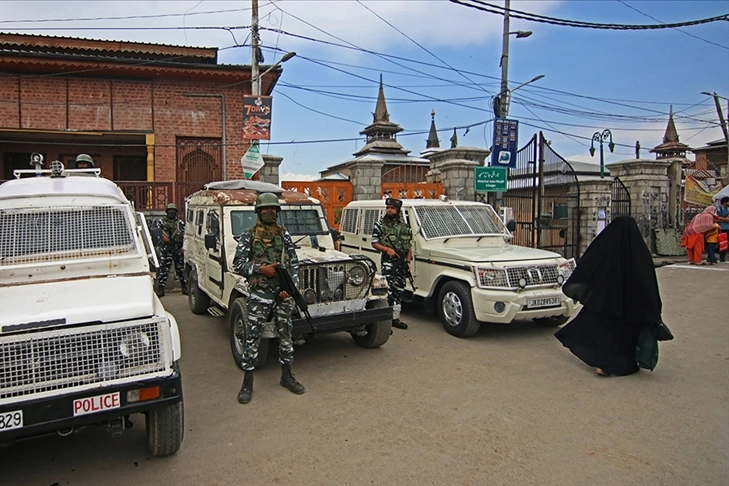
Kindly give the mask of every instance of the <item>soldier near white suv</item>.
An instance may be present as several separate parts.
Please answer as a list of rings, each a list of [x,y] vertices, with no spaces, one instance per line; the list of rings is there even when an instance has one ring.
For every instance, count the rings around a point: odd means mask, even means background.
[[[297,309],[292,317],[294,341],[300,343],[307,337],[322,333],[342,331],[349,332],[357,344],[366,348],[379,347],[390,338],[392,309],[387,303],[387,284],[385,278],[376,273],[376,265],[369,257],[348,255],[335,249],[322,205],[315,199],[301,193],[284,190],[276,185],[258,181],[234,180],[209,183],[201,190],[188,197],[186,204],[186,229],[184,241],[185,271],[188,275],[190,307],[193,313],[226,316],[229,329],[229,341],[234,360],[241,368],[244,337],[245,301],[248,294],[248,287],[244,277],[232,271],[238,237],[256,223],[255,203],[260,193],[276,194],[281,207],[278,220],[288,231],[295,245],[299,261],[298,284],[311,316],[311,322]],[[259,363],[263,364],[268,353],[269,339],[277,337],[272,322],[264,327],[259,348]]]
[[[183,439],[184,424],[182,382],[178,361],[181,357],[179,332],[174,317],[166,312],[153,290],[149,259],[155,259],[145,221],[113,182],[99,177],[99,169],[65,170],[60,162],[54,161],[51,170],[17,171],[16,177],[29,176],[0,184],[0,381],[0,443],[51,433],[66,435],[92,425],[107,425],[113,435],[119,435],[130,422],[124,418],[139,412],[146,415],[148,445],[155,456],[176,453]]]
[[[547,325],[562,325],[575,311],[575,303],[561,292],[561,286],[571,273],[576,263],[552,252],[508,244],[512,235],[492,207],[481,203],[465,201],[451,201],[444,198],[435,200],[419,199],[403,199],[402,211],[405,222],[410,225],[413,236],[413,255],[411,267],[415,285],[407,283],[403,300],[424,300],[427,310],[437,311],[443,326],[449,333],[462,337],[473,335],[483,322],[508,324],[516,320],[533,319]],[[343,210],[340,228],[342,250],[349,253],[374,255],[378,253],[371,246],[372,228],[385,212],[385,200],[352,201]]]

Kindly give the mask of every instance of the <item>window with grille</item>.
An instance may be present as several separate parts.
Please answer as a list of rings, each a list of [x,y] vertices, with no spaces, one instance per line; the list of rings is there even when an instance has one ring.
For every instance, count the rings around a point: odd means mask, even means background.
[[[126,205],[97,207],[77,207],[29,208],[0,211],[0,265],[10,265],[112,254],[120,254],[134,251],[134,241]]]
[[[470,206],[454,206],[441,207],[431,206],[415,206],[415,212],[422,228],[423,234],[426,239],[442,237],[470,235],[485,235],[494,234],[501,235],[506,234],[506,230],[498,215],[491,207],[486,205]]]

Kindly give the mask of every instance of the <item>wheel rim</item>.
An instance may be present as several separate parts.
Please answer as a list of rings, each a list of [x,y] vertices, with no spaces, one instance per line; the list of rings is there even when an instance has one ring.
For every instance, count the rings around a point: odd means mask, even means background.
[[[243,329],[243,325],[244,325],[242,317],[238,316],[235,321],[233,331],[234,337],[234,341],[237,353],[242,356],[244,351],[242,343],[236,332],[237,329]]]
[[[442,302],[443,315],[446,322],[449,326],[455,327],[459,325],[463,316],[463,309],[461,301],[458,295],[453,292],[447,292],[444,296]]]

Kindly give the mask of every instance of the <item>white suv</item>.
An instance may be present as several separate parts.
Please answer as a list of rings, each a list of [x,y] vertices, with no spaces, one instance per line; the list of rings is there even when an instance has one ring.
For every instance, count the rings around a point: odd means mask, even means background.
[[[114,183],[99,177],[99,169],[65,170],[60,162],[54,161],[51,170],[16,171],[16,179],[0,185],[0,369],[0,444],[36,435],[56,433],[66,435],[92,425],[107,425],[113,436],[120,434],[129,423],[129,414],[145,413],[149,446],[155,456],[175,453],[182,443],[184,426],[182,381],[178,363],[181,353],[177,323],[155,296],[148,258],[155,259],[145,221]]]
[[[305,194],[286,190],[276,185],[257,181],[233,180],[206,184],[204,189],[189,196],[186,202],[186,230],[184,240],[185,269],[189,285],[189,304],[193,313],[227,317],[231,351],[238,366],[242,366],[242,341],[244,337],[245,301],[249,291],[245,279],[231,271],[239,236],[254,225],[257,219],[254,205],[259,193],[273,193],[278,196],[281,207],[278,221],[287,228],[294,242],[299,260],[299,290],[306,302],[311,319],[311,324],[297,309],[293,318],[294,343],[301,344],[307,336],[338,331],[349,332],[357,344],[366,348],[379,347],[389,339],[393,308],[387,304],[387,284],[385,278],[376,273],[376,264],[369,257],[348,255],[335,249],[322,205]],[[265,363],[270,339],[276,337],[274,326],[269,322],[264,329],[259,350],[259,363]]]
[[[437,310],[444,327],[451,334],[462,337],[469,336],[477,331],[481,322],[508,323],[517,320],[533,319],[547,325],[562,325],[575,311],[575,303],[561,292],[561,286],[574,269],[574,260],[567,260],[553,252],[510,245],[511,234],[492,207],[481,203],[465,201],[451,201],[444,198],[436,200],[416,199],[403,199],[402,214],[405,222],[410,225],[413,236],[413,255],[411,269],[415,284],[407,283],[403,298],[424,301],[428,310]],[[344,252],[370,255],[379,263],[379,253],[370,246],[373,226],[385,213],[385,200],[353,201],[343,209],[340,227],[341,237],[340,247]]]

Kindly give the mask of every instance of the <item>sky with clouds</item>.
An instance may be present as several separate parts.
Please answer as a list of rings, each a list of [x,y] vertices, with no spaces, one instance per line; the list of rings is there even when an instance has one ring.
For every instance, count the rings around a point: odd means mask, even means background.
[[[321,0],[258,0],[264,64],[273,64],[286,52],[295,51],[298,55],[284,64],[281,78],[274,91],[272,140],[262,146],[262,151],[282,156],[282,179],[315,178],[326,168],[346,160],[365,143],[359,132],[371,122],[381,75],[391,120],[403,128],[397,139],[413,156],[424,150],[433,110],[442,147],[448,147],[455,127],[460,145],[490,148],[493,125],[492,99],[500,90],[503,16],[461,4],[504,7],[504,0],[407,0]],[[700,93],[706,91],[729,97],[729,19],[677,28],[619,30],[562,26],[553,20],[535,22],[512,17],[509,31],[531,31],[529,38],[510,37],[508,80],[511,89],[542,74],[543,78],[514,90],[509,116],[520,121],[520,146],[541,130],[554,150],[569,160],[599,163],[588,151],[593,132],[611,129],[616,152],[606,152],[606,163],[634,157],[636,140],[642,146],[641,158],[655,158],[647,150],[661,143],[671,108],[681,141],[695,148],[723,137],[713,99]],[[149,42],[218,48],[221,64],[250,64],[250,1],[0,1],[0,31],[35,34]],[[654,26],[695,21],[729,14],[729,3],[721,1],[602,0],[582,1],[511,1],[512,10],[557,19],[603,24]],[[725,98],[721,103],[725,114],[729,111]]]

